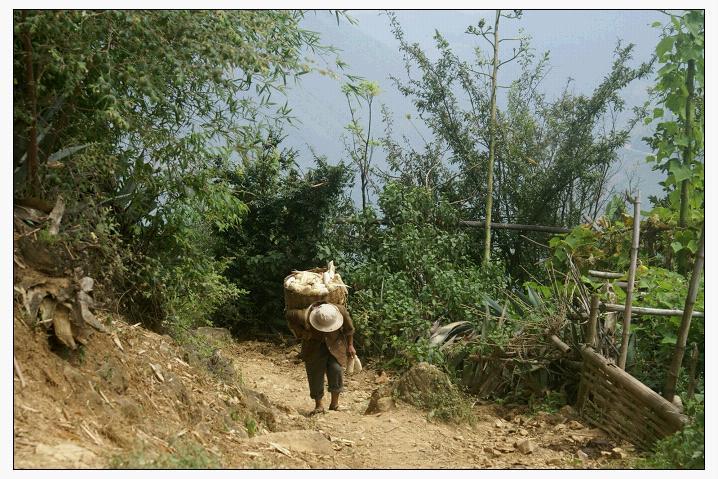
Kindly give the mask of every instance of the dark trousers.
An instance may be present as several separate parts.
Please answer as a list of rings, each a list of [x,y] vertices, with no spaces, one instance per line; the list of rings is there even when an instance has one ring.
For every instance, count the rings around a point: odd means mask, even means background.
[[[310,393],[310,397],[315,400],[321,399],[324,394],[324,376],[326,375],[328,382],[328,390],[331,392],[343,392],[343,371],[341,366],[336,359],[329,351],[324,341],[321,341],[320,344],[304,345],[303,350],[303,357],[309,385]]]

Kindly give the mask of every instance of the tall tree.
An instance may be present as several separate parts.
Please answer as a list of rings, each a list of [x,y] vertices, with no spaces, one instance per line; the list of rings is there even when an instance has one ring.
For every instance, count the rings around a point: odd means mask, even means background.
[[[501,10],[497,10],[495,15],[494,28],[486,27],[483,19],[479,24],[478,29],[469,28],[468,32],[479,35],[492,45],[493,51],[491,66],[489,141],[487,184],[484,237],[484,251],[482,263],[485,267],[490,262],[491,250],[491,229],[493,198],[494,166],[495,156],[497,127],[496,116],[496,96],[498,85],[498,73],[500,67],[527,53],[528,47],[525,37],[499,39],[499,25],[501,17],[509,19],[517,19],[521,17],[521,10],[515,10],[510,14],[502,14]],[[512,57],[502,62],[499,57],[500,49],[500,43],[506,41],[520,41],[518,49],[514,48]]]
[[[617,114],[626,108],[620,92],[635,79],[645,76],[650,70],[649,63],[630,66],[634,46],[618,44],[611,69],[590,95],[572,93],[569,82],[556,100],[548,101],[541,90],[549,65],[548,53],[537,55],[528,45],[528,37],[522,35],[523,41],[513,52],[521,68],[518,76],[508,84],[505,108],[496,108],[493,151],[494,161],[491,218],[497,221],[521,223],[575,225],[582,220],[582,214],[595,214],[610,195],[608,176],[637,119],[642,117],[642,111],[636,111],[626,123],[617,122]],[[437,31],[434,37],[438,54],[434,60],[417,44],[408,40],[395,17],[390,15],[392,28],[403,55],[408,79],[393,78],[400,92],[410,99],[433,136],[425,141],[425,150],[421,152],[393,141],[385,141],[389,154],[390,173],[399,174],[398,178],[416,184],[429,183],[423,179],[430,179],[434,190],[462,210],[464,218],[485,216],[490,143],[491,101],[493,57],[485,55],[476,47],[474,57],[468,60],[458,57],[444,37]],[[494,231],[492,235],[494,246],[515,278],[522,279],[545,251],[514,232]],[[481,36],[481,30],[493,43],[493,29],[481,24],[467,28],[467,33]]]
[[[378,143],[372,135],[374,99],[381,93],[377,83],[365,80],[361,80],[356,83],[346,83],[341,87],[346,99],[351,120],[346,129],[349,134],[349,141],[344,137],[344,145],[352,163],[357,167],[359,174],[362,199],[362,208],[364,212],[367,208],[369,184],[374,150]],[[366,130],[361,123],[360,111],[365,107],[367,113]]]
[[[246,209],[222,174],[239,162],[252,162],[259,154],[268,131],[289,116],[289,106],[274,103],[288,81],[313,69],[305,56],[308,49],[325,56],[332,50],[321,45],[318,34],[301,28],[302,11],[270,10],[212,11],[171,10],[15,10],[14,15],[13,61],[14,137],[13,164],[16,196],[40,196],[49,200],[61,192],[68,202],[67,222],[83,222],[91,232],[108,236],[104,244],[125,245],[133,252],[122,259],[133,266],[120,276],[128,291],[123,299],[151,305],[142,316],[206,317],[228,291],[221,279],[222,262],[210,255],[215,236],[206,232],[237,225]]]

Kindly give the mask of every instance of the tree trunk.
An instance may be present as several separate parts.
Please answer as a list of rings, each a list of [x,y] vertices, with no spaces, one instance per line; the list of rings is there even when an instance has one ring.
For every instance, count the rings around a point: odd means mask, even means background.
[[[704,245],[705,223],[702,228],[699,245],[690,281],[688,294],[685,302],[684,311],[677,339],[676,346],[671,364],[668,373],[664,390],[664,396],[668,401],[672,401],[675,394],[675,389],[684,354],[692,316],[704,263]]]
[[[628,351],[628,342],[630,329],[632,306],[632,299],[634,286],[638,252],[640,229],[640,191],[637,191],[635,199],[633,200],[634,206],[633,231],[629,272],[622,331],[622,339],[618,365],[621,369],[625,369],[626,360]]]
[[[493,173],[495,150],[496,124],[496,99],[499,46],[499,36],[498,32],[500,16],[500,10],[496,10],[496,14],[494,30],[494,49],[491,82],[491,95],[490,106],[491,114],[489,128],[489,151],[486,206],[485,221],[485,241],[484,248],[483,265],[487,266],[490,260],[491,242],[491,218],[493,202]]]

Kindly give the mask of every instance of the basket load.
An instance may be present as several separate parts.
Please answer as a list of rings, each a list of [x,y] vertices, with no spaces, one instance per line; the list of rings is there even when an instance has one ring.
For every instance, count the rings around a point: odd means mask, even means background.
[[[340,276],[335,270],[334,264],[331,260],[325,268],[315,268],[305,271],[293,271],[284,281],[285,304],[287,309],[303,309],[318,301],[324,301],[342,305],[346,305],[347,293],[347,287],[343,282]]]

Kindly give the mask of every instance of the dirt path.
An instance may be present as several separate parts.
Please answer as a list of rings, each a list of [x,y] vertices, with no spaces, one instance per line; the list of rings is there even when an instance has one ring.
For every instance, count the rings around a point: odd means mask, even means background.
[[[346,378],[346,391],[341,398],[342,410],[306,417],[313,404],[309,396],[303,364],[297,357],[297,348],[284,348],[272,343],[231,341],[220,344],[217,364],[193,361],[187,349],[170,339],[114,317],[107,319],[114,336],[96,333],[86,348],[67,354],[54,350],[43,328],[31,327],[18,318],[23,314],[16,308],[14,322],[14,355],[23,372],[24,380],[14,379],[14,467],[19,468],[198,467],[255,468],[599,468],[626,467],[626,461],[611,457],[612,444],[599,431],[582,425],[570,412],[529,414],[525,411],[488,404],[475,404],[476,425],[456,425],[427,420],[426,412],[404,404],[381,414],[364,415],[372,393],[378,386],[376,372],[370,368]],[[518,450],[514,444],[528,439],[534,447],[528,454]]]
[[[247,385],[266,394],[271,401],[287,412],[287,427],[304,431],[317,431],[330,439],[334,453],[331,457],[322,459],[320,455],[306,462],[311,467],[371,468],[543,468],[620,467],[620,462],[597,450],[609,446],[600,431],[586,427],[570,414],[551,414],[523,415],[511,410],[491,405],[474,405],[477,421],[473,427],[447,424],[427,420],[426,413],[408,405],[398,404],[396,409],[373,415],[364,415],[371,394],[377,386],[377,373],[369,368],[346,378],[345,392],[341,397],[342,411],[332,411],[313,417],[305,417],[314,404],[309,397],[303,365],[297,358],[296,350],[285,351],[267,343],[245,342],[235,346],[232,352],[240,362],[244,380]],[[514,443],[528,438],[536,448],[526,455],[517,449]],[[593,458],[578,459],[577,452],[582,446]],[[292,438],[301,440],[302,432]]]

